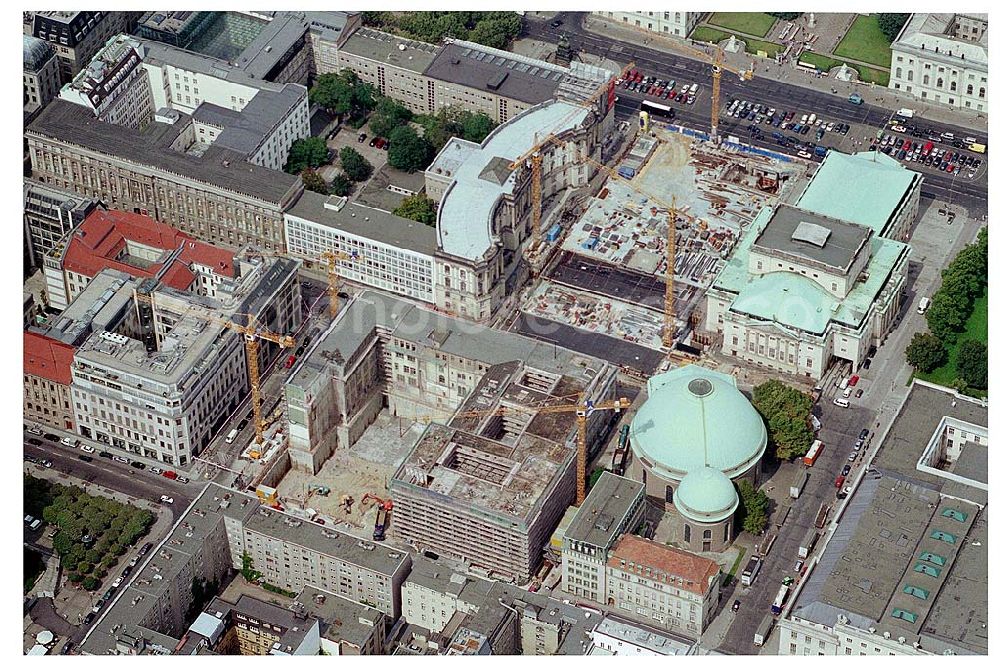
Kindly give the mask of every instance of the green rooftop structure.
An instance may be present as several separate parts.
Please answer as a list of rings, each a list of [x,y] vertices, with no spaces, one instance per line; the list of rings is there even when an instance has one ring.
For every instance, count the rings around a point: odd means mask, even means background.
[[[870,227],[880,236],[899,239],[908,239],[916,215],[923,175],[905,168],[896,160],[877,151],[849,154],[830,150],[809,185],[795,204],[799,208]]]

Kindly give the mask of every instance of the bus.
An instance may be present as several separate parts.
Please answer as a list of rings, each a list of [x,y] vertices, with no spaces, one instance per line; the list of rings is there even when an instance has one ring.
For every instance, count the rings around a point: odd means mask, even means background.
[[[747,587],[751,586],[761,570],[762,565],[762,561],[760,557],[756,555],[751,557],[743,571],[741,577],[741,583]]]
[[[666,119],[673,119],[675,115],[673,107],[653,102],[644,99],[639,110],[645,111],[652,117]]]
[[[772,614],[777,615],[781,613],[789,591],[789,586],[782,584],[772,604],[771,609]]]
[[[816,460],[820,455],[824,447],[823,441],[816,439],[807,453],[804,459],[805,466],[810,467],[814,465]]]

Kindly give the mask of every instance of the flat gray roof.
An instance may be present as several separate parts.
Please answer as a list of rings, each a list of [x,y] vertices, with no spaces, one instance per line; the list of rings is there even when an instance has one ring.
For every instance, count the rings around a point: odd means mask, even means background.
[[[353,645],[364,646],[376,631],[375,626],[382,622],[385,614],[371,607],[336,595],[324,590],[306,585],[294,600],[303,606],[306,612],[320,620],[320,632],[323,637],[332,641],[344,641]],[[323,599],[321,603],[318,599],[321,595]]]
[[[310,191],[305,191],[296,203],[286,211],[285,215],[299,218],[344,232],[396,247],[432,256],[438,247],[434,228],[417,222],[396,216],[391,213],[378,209],[347,202],[339,211],[325,205],[332,198]]]
[[[188,121],[186,116],[173,125],[154,122],[149,124],[141,131],[119,126],[111,126],[95,118],[87,108],[62,99],[54,99],[27,128],[25,132],[44,136],[176,175],[280,206],[288,200],[299,184],[299,177],[247,163],[244,155],[213,145],[200,158],[173,150],[169,147]]]
[[[246,105],[241,111],[237,111],[206,102],[199,105],[191,117],[196,121],[223,128],[213,145],[248,155],[257,149],[271,132],[306,95],[306,88],[297,84],[287,84],[278,91],[260,90]]]
[[[607,549],[619,533],[627,511],[638,501],[644,501],[645,492],[643,484],[605,471],[599,479],[580,507],[566,531],[565,538],[594,545],[598,548]]]
[[[754,243],[754,248],[764,248],[807,259],[843,270],[849,268],[872,232],[870,228],[836,219],[784,204],[780,204],[773,209],[773,214]]]
[[[273,68],[277,65],[305,34],[308,28],[303,16],[299,13],[287,12],[276,12],[271,21],[264,25],[259,34],[234,60],[242,70],[252,77],[262,79],[268,76]]]
[[[350,36],[341,48],[343,52],[422,74],[431,63],[439,49],[433,45],[404,38],[369,28],[360,28]]]
[[[941,492],[959,497],[983,506],[987,503],[988,496],[986,492],[977,488],[916,469],[917,464],[943,417],[947,416],[987,428],[987,407],[974,400],[957,397],[952,391],[914,380],[904,402],[884,438],[871,466],[884,471],[892,471],[918,481],[922,484]],[[982,452],[970,452],[970,457],[980,453],[986,459],[985,446]]]
[[[458,84],[534,105],[554,98],[560,82],[568,77],[568,70],[562,67],[510,53],[503,56],[497,55],[493,51],[468,42],[453,42],[444,44],[425,72],[427,76],[441,81]]]

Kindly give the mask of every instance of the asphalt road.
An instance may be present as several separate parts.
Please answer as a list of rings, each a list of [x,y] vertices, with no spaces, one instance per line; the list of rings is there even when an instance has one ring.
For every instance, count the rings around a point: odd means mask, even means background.
[[[700,61],[591,33],[582,28],[583,13],[569,12],[558,15],[564,24],[557,28],[551,28],[549,21],[525,20],[524,36],[554,43],[565,33],[569,35],[573,48],[621,62],[634,61],[641,71],[658,77],[699,84],[702,89],[695,104],[677,107],[677,123],[707,132],[710,128],[711,82],[711,65]],[[759,77],[741,83],[735,75],[723,74],[723,94],[785,110],[814,113],[830,121],[858,125],[876,118],[879,125],[897,110],[868,103],[858,106],[847,101],[846,97],[786,82]],[[976,211],[974,215],[985,213],[987,183],[952,177],[937,171],[924,171],[925,177],[924,196],[948,199],[953,191],[954,202]],[[623,119],[635,114],[642,97],[618,88],[619,101],[616,107],[616,116]],[[958,136],[965,136],[971,132],[985,141],[986,134],[983,128],[972,129],[936,122],[932,125],[940,132],[951,132]],[[723,115],[720,124],[720,132],[728,132],[733,125],[723,123],[733,120]],[[781,148],[773,141],[773,147],[790,154],[787,148]],[[856,137],[860,126],[851,130]],[[744,128],[741,138],[749,138]]]

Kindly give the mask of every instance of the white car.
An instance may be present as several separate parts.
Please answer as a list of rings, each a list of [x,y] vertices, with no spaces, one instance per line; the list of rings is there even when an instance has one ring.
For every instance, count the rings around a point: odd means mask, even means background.
[[[124,577],[123,576],[119,576],[112,584],[111,588],[116,588],[120,586],[123,582],[124,581]]]
[[[802,569],[804,565],[804,560],[802,559],[797,559],[794,569],[795,573],[799,573]]]
[[[151,474],[159,475],[162,473],[162,469],[155,467],[154,467],[149,470]]]
[[[797,154],[798,156],[803,158],[808,159],[812,157],[812,154],[805,150],[799,150]]]
[[[837,398],[832,401],[834,405],[844,408],[850,408],[850,402],[842,397]]]
[[[170,504],[172,504],[174,501],[172,497],[165,495],[161,495],[160,500],[161,503]]]
[[[31,434],[36,435],[42,435],[43,433],[41,429],[37,426],[32,425],[32,426],[28,428],[28,432]]]
[[[78,444],[70,437],[64,437],[61,441],[62,445],[72,448],[77,448]]]
[[[81,448],[82,451],[88,453],[93,453],[96,451],[95,448],[89,445],[83,445]]]

